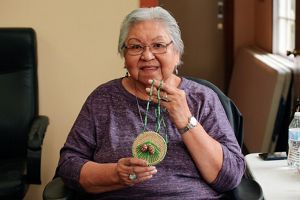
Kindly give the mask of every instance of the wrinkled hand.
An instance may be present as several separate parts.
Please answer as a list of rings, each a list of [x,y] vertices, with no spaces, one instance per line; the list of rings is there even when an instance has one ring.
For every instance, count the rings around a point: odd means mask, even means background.
[[[166,83],[162,83],[160,93],[161,100],[160,103],[168,112],[171,119],[177,128],[183,128],[188,122],[188,118],[192,116],[192,115],[189,109],[186,98],[186,95],[184,91],[173,86],[171,86]],[[160,81],[156,80],[154,80],[154,87],[152,93],[152,99],[156,104],[158,101],[158,91],[157,91],[161,83]],[[146,92],[150,93],[150,88],[146,88]],[[152,80],[149,80],[149,84],[152,84]]]
[[[135,184],[146,181],[152,178],[153,175],[157,173],[157,169],[153,166],[148,166],[146,161],[141,159],[135,158],[129,157],[131,158],[122,158],[118,161],[117,166],[117,173],[119,177],[120,183],[125,185],[132,186]],[[134,174],[136,175],[136,179],[132,181],[129,177],[130,174]]]

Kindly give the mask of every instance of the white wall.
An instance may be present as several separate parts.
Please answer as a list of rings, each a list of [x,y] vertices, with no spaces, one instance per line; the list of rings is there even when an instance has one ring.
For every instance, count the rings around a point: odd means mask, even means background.
[[[96,86],[107,81],[124,75],[123,62],[117,53],[117,44],[120,24],[124,16],[133,9],[138,7],[139,0],[90,0],[86,1],[82,0],[28,0],[24,1],[18,0],[0,0],[0,27],[32,27],[36,30],[38,42],[38,63],[40,114],[49,116],[50,124],[46,134],[43,147],[42,162],[42,185],[38,186],[32,185],[25,199],[30,200],[37,200],[42,199],[42,192],[45,185],[52,177],[58,161],[59,151],[65,140],[70,128],[87,96]]]

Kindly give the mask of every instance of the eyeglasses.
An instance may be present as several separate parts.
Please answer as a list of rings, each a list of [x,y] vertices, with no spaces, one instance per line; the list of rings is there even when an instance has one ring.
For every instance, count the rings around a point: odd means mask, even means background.
[[[146,47],[149,47],[149,49],[152,53],[153,54],[162,54],[166,53],[167,49],[167,48],[171,43],[172,45],[172,40],[171,42],[166,44],[162,43],[154,43],[149,45],[137,44],[131,44],[127,46],[124,45],[124,47],[127,51],[126,52],[130,55],[140,55],[145,51]]]

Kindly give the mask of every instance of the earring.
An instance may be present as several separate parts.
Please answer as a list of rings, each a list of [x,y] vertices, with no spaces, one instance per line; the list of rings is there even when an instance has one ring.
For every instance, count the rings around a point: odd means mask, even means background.
[[[178,65],[176,65],[174,71],[175,74],[178,75]]]
[[[129,73],[127,69],[126,70],[125,77],[128,78],[129,77]]]

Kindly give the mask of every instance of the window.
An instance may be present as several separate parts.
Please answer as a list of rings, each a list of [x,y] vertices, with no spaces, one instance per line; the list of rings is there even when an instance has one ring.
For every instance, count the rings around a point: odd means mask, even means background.
[[[295,33],[296,29],[295,28],[296,0],[274,0],[273,3],[273,37],[273,53],[283,55],[281,56],[286,56],[287,49],[288,50],[294,50],[295,48]]]

